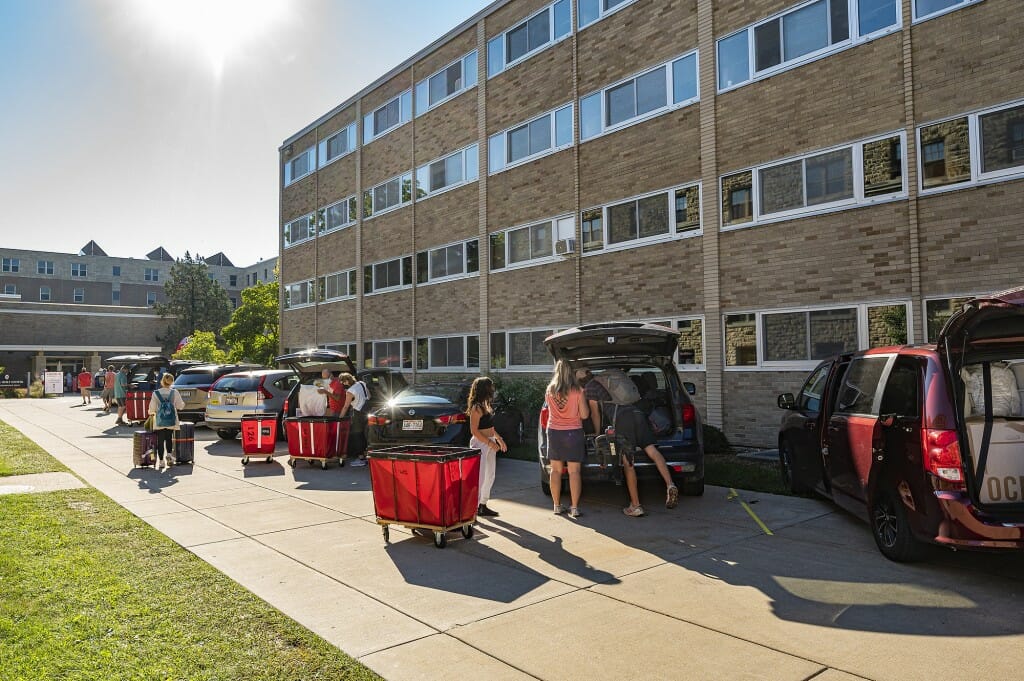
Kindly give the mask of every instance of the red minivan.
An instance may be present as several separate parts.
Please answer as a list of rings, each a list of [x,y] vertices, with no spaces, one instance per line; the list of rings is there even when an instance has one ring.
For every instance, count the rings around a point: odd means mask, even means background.
[[[779,432],[779,462],[784,479],[793,491],[813,491],[830,498],[844,508],[868,520],[880,552],[892,560],[907,561],[921,557],[924,543],[976,549],[1024,549],[1024,287],[969,301],[947,321],[934,345],[912,345],[882,348],[841,355],[821,363],[812,373],[797,396],[789,393],[778,396],[778,406],[786,410]]]

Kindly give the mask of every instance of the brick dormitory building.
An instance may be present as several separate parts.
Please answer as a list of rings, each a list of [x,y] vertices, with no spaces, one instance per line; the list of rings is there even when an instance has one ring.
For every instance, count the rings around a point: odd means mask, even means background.
[[[1024,198],[1023,14],[1019,0],[498,0],[294,135],[280,146],[282,345],[290,349],[313,345],[342,348],[367,365],[399,365],[422,380],[438,374],[551,371],[542,340],[555,329],[611,320],[654,320],[682,330],[678,360],[681,376],[698,384],[697,402],[705,418],[740,444],[771,445],[778,422],[775,394],[797,389],[818,359],[839,351],[908,341],[927,342],[964,297],[1021,284]]]
[[[175,260],[164,248],[158,247],[143,258],[111,257],[94,241],[90,241],[77,253],[23,250],[0,247],[0,365],[13,380],[23,380],[30,371],[34,375],[46,370],[78,372],[83,366],[95,373],[104,358],[119,354],[157,353],[162,351],[157,337],[165,335],[168,323],[151,308],[165,301],[164,288]],[[276,258],[265,259],[250,267],[238,268],[222,253],[204,258],[210,277],[220,282],[233,306],[241,304],[241,290],[255,284],[273,280]]]

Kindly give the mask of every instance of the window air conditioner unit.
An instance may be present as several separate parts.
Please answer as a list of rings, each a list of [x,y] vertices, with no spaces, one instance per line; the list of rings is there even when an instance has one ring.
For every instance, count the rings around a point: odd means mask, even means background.
[[[563,256],[571,256],[576,254],[576,238],[568,238],[566,239],[561,239],[556,241],[555,248],[556,254]]]

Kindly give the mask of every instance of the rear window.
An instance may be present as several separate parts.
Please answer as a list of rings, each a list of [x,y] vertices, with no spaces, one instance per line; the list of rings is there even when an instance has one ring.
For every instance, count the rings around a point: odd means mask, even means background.
[[[260,377],[244,376],[225,376],[218,381],[214,390],[221,392],[249,392],[258,390],[260,381]]]
[[[212,371],[204,371],[202,372],[188,372],[180,374],[174,382],[174,386],[208,385],[213,382],[213,375]]]

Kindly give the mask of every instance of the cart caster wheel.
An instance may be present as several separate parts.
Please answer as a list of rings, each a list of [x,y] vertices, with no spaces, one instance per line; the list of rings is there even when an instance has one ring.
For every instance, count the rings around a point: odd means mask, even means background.
[[[385,543],[389,543],[390,539],[388,526],[384,525],[382,529],[383,536]]]
[[[326,460],[324,460],[323,462],[322,460],[321,466],[322,470],[326,470],[328,468],[328,464]]]
[[[243,457],[241,461],[241,464],[244,466],[248,465],[249,461],[249,458],[247,457]]]
[[[434,543],[437,548],[444,548],[447,543],[447,538],[445,532],[434,531]]]
[[[274,462],[273,456],[267,456],[266,459],[266,463],[273,463],[273,460]]]
[[[296,460],[291,458],[289,458],[288,463],[288,465],[294,469],[296,466]]]
[[[461,529],[464,538],[469,539],[473,536],[474,530],[472,525],[464,525]]]

